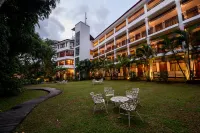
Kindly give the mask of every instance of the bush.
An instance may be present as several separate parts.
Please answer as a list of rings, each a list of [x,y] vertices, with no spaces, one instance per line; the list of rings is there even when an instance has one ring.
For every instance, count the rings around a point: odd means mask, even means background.
[[[168,72],[166,71],[162,71],[160,72],[159,81],[169,82],[168,81]]]
[[[136,81],[137,79],[136,73],[135,72],[131,72],[129,73],[130,77],[130,81]]]
[[[5,81],[1,84],[0,85],[0,95],[5,96],[9,96],[18,95],[21,91],[22,93],[22,83],[20,79],[12,78],[10,79]]]

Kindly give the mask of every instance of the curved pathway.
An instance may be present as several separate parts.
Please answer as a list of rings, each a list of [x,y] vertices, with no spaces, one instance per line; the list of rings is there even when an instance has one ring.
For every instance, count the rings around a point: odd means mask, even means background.
[[[0,133],[9,133],[13,131],[25,118],[38,104],[48,99],[58,95],[63,91],[59,90],[58,90],[54,88],[40,88],[36,89],[32,89],[35,90],[41,90],[49,92],[47,95],[43,96],[40,97],[23,103],[16,106],[15,106],[6,112],[0,113]]]

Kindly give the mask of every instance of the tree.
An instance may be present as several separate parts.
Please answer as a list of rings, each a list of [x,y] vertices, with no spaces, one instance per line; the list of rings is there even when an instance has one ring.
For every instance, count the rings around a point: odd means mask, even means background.
[[[178,66],[181,71],[183,75],[186,80],[193,80],[194,76],[194,64],[192,68],[191,65],[191,60],[193,60],[193,61],[198,58],[199,54],[199,51],[198,51],[200,47],[199,45],[197,45],[200,40],[200,32],[194,32],[194,30],[199,26],[195,25],[191,27],[190,27],[183,31],[181,30],[177,30],[173,32],[173,36],[169,37],[170,36],[164,36],[162,37],[163,41],[159,42],[160,43],[162,44],[162,48],[164,52],[164,58],[171,58],[171,59],[176,61]],[[186,72],[184,72],[184,71],[180,64],[180,61],[184,61],[184,62],[186,65]],[[165,55],[169,53],[171,53],[170,57]]]
[[[127,76],[126,69],[128,66],[128,70],[129,72],[130,64],[130,59],[127,57],[121,56],[119,55],[117,56],[118,64],[116,64],[116,65],[119,70],[122,66],[124,79],[126,79]]]
[[[0,93],[3,94],[7,93],[8,95],[12,90],[16,90],[20,88],[20,83],[14,81],[18,81],[13,75],[18,72],[19,72],[20,68],[18,56],[25,54],[28,54],[32,52],[35,45],[39,44],[40,40],[35,33],[35,25],[39,23],[38,22],[39,20],[43,20],[48,17],[51,12],[51,10],[55,8],[56,6],[56,2],[59,2],[59,0],[50,0],[46,1],[40,0],[7,0],[3,3],[4,4],[0,3],[0,39],[0,54],[2,58],[0,58],[0,66],[2,67],[0,70],[0,84]]]
[[[146,78],[147,80],[151,80],[150,75],[150,65],[154,56],[155,56],[155,51],[150,47],[152,46],[145,44],[143,44],[137,48],[136,51],[136,56],[139,60],[142,65],[143,63],[147,70],[145,73]]]

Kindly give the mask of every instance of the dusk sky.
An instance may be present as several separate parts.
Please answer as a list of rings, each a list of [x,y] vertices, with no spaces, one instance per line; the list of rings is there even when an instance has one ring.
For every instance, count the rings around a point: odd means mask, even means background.
[[[39,33],[42,38],[47,38],[60,41],[66,39],[70,39],[72,36],[72,32],[71,30],[78,22],[83,21],[84,23],[85,13],[86,11],[87,15],[87,23],[90,27],[90,32],[93,37],[95,37],[122,15],[125,12],[137,2],[139,0],[60,0],[60,3],[57,4],[57,6],[52,12],[49,18],[49,19],[44,20],[39,22],[41,28],[37,27],[36,26],[36,31]]]

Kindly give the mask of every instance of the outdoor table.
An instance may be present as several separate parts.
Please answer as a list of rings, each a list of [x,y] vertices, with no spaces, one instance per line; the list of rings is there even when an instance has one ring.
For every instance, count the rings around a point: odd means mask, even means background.
[[[116,97],[112,97],[110,100],[116,104],[117,103],[123,103],[128,101],[130,99],[124,96],[114,96]]]

